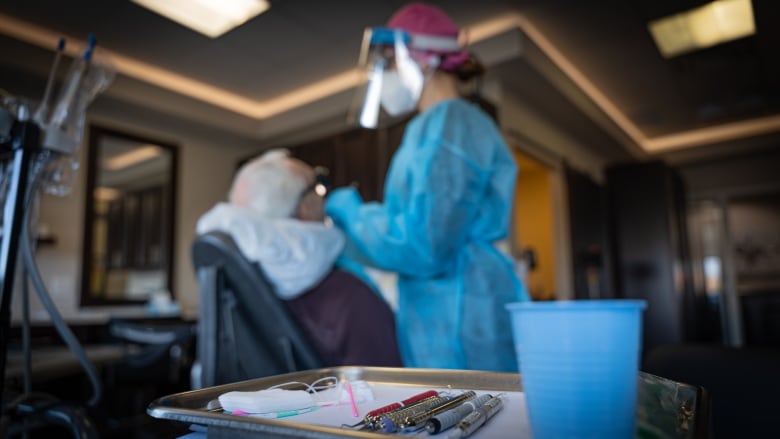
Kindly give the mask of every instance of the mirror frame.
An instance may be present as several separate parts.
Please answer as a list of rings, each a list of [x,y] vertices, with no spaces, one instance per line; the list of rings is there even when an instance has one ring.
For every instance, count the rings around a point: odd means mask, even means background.
[[[98,298],[92,296],[90,290],[90,281],[92,273],[92,250],[95,222],[95,191],[97,179],[98,159],[104,139],[108,137],[114,137],[129,141],[154,145],[163,148],[169,153],[171,158],[170,169],[170,196],[168,202],[163,204],[161,212],[167,215],[170,220],[164,237],[163,246],[168,248],[166,266],[164,270],[167,278],[166,287],[170,293],[172,300],[175,300],[173,270],[175,258],[175,239],[174,235],[176,219],[178,157],[178,146],[174,144],[147,137],[90,124],[88,143],[86,174],[84,222],[83,237],[80,297],[79,307],[88,307],[123,305],[135,305],[144,304],[146,300]]]

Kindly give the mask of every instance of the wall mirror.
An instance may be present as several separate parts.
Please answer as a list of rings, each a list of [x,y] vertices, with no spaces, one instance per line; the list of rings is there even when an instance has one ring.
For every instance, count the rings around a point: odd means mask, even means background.
[[[81,306],[92,306],[144,303],[155,293],[167,291],[173,295],[172,277],[174,208],[176,189],[177,149],[175,145],[91,125],[89,132],[89,146],[87,166],[86,207],[82,269]]]

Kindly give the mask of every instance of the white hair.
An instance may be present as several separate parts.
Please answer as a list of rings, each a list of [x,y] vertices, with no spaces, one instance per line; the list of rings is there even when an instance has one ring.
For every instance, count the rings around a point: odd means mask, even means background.
[[[271,219],[292,217],[297,206],[301,194],[305,189],[307,185],[305,178],[293,172],[289,164],[289,151],[282,149],[273,149],[243,165],[238,172],[229,193],[229,201],[234,204],[251,208],[264,217]]]

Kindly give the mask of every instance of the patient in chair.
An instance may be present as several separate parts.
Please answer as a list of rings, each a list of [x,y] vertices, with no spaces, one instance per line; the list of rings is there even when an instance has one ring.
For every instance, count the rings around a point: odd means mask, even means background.
[[[279,297],[283,299],[327,366],[351,365],[374,366],[403,366],[396,342],[394,315],[384,299],[358,277],[337,267],[336,263],[346,241],[339,230],[324,223],[323,200],[325,189],[314,169],[302,161],[289,157],[286,150],[271,150],[242,166],[233,182],[229,195],[229,203],[219,203],[199,219],[197,229],[199,234],[217,230],[230,234],[245,256],[258,263]]]

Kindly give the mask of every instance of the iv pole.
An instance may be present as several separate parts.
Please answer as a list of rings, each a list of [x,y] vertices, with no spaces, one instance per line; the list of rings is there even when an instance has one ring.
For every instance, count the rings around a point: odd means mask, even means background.
[[[14,115],[6,108],[0,107],[0,154],[11,152],[12,158],[7,193],[3,209],[2,236],[0,244],[0,354],[0,399],[2,410],[0,421],[0,436],[22,434],[41,425],[53,424],[68,428],[77,439],[98,438],[96,428],[80,407],[61,403],[53,396],[31,393],[25,383],[25,392],[19,397],[9,402],[5,385],[8,342],[10,338],[11,300],[14,288],[14,276],[21,243],[27,270],[51,316],[52,322],[67,345],[82,362],[93,385],[95,393],[89,404],[94,405],[100,398],[100,386],[93,366],[50,300],[36,267],[31,251],[27,211],[37,193],[40,174],[46,167],[50,154],[71,156],[79,142],[86,106],[92,98],[109,84],[114,77],[105,69],[90,76],[89,84],[85,84],[95,43],[94,36],[90,34],[88,46],[83,58],[75,60],[65,81],[56,107],[50,119],[46,121],[51,85],[64,44],[61,39],[43,101],[31,120],[25,104],[21,104]],[[22,280],[26,284],[28,280],[26,274]]]
[[[3,212],[3,233],[0,245],[0,281],[2,285],[2,296],[0,302],[0,377],[0,399],[3,405],[2,422],[0,426],[0,432],[6,433],[6,429],[12,426],[13,420],[21,420],[27,427],[29,422],[60,425],[71,430],[75,438],[83,439],[94,438],[98,436],[93,424],[80,408],[57,403],[54,398],[37,396],[17,403],[6,401],[5,375],[8,343],[10,336],[10,312],[17,258],[21,239],[29,239],[29,236],[22,236],[27,207],[26,203],[30,185],[30,172],[35,154],[41,152],[40,129],[35,122],[14,120],[10,130],[9,146],[13,154],[9,186]],[[7,113],[6,109],[0,109],[0,118],[6,119]]]
[[[0,395],[4,395],[5,373],[8,341],[10,337],[10,307],[14,284],[14,277],[19,246],[19,242],[24,218],[25,207],[24,203],[28,185],[30,166],[33,154],[39,149],[39,142],[40,130],[35,123],[14,121],[11,127],[11,136],[10,147],[13,153],[12,169],[4,211],[3,229],[2,240],[0,244],[0,273],[2,285],[2,296],[0,304],[0,371],[4,372],[0,380]]]

